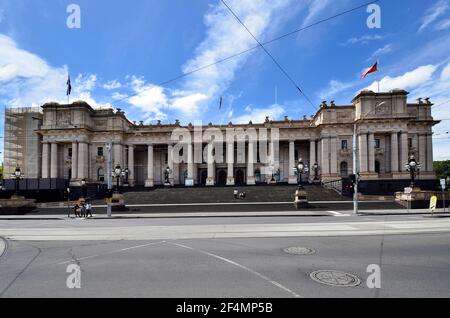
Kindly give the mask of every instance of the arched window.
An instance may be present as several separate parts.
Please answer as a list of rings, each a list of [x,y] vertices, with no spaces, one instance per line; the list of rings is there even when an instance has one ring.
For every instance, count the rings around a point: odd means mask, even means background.
[[[105,180],[104,170],[101,166],[98,170],[98,175],[97,180],[100,182],[104,182]]]
[[[348,172],[348,166],[347,162],[342,162],[340,165],[340,171],[341,177],[348,177],[349,173]]]

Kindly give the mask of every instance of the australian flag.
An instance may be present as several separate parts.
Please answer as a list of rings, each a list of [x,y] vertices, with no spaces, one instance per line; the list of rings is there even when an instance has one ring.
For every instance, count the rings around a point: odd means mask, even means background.
[[[66,82],[67,86],[67,92],[66,94],[68,97],[71,93],[72,89],[70,75],[68,77],[67,84]]]

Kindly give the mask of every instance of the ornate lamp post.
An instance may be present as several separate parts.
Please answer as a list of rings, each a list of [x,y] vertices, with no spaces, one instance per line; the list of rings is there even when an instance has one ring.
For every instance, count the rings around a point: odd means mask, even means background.
[[[302,159],[299,159],[299,163],[296,169],[295,169],[297,173],[298,181],[299,188],[301,189],[303,188],[302,181],[302,175],[309,172],[309,168],[303,163]]]
[[[24,175],[21,170],[20,167],[17,167],[13,174],[11,176],[14,181],[15,179],[15,196],[17,196],[19,195],[19,191],[20,181],[21,180],[24,178]]]
[[[420,171],[421,166],[420,163],[417,162],[414,156],[411,156],[409,161],[408,164],[405,165],[406,170],[410,173],[411,183],[410,187],[413,188],[414,188],[415,184],[415,180],[419,171]]]
[[[119,166],[118,164],[112,172],[112,177],[116,179],[116,193],[119,193],[120,184],[120,180],[123,178],[125,178],[127,174],[126,170],[121,170],[123,169]]]
[[[82,188],[82,192],[83,198],[86,198],[87,194],[87,183],[85,179],[82,179],[81,182]]]
[[[319,166],[317,162],[313,165],[314,177],[314,181],[318,181],[319,180],[318,176]]]

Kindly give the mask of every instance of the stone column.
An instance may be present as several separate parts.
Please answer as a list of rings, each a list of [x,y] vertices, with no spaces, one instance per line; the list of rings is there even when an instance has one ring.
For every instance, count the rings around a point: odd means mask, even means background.
[[[72,161],[71,174],[72,178],[70,178],[74,181],[77,180],[78,174],[78,144],[77,142],[73,142],[72,145]]]
[[[358,137],[359,154],[359,158],[360,172],[363,173],[367,173],[368,171],[368,151],[367,138],[367,134],[360,134]]]
[[[408,137],[408,133],[406,132],[402,132],[400,136],[400,150],[401,148],[400,157],[400,171],[403,173],[407,173],[405,167],[404,169],[405,165],[409,162],[409,154]]]
[[[52,143],[51,146],[51,151],[50,174],[50,178],[55,179],[59,178],[58,177],[58,144],[54,143]]]
[[[122,169],[124,168],[123,163],[123,154],[122,145],[120,144],[114,144],[113,147],[113,159],[114,157],[113,165],[113,169],[117,166],[115,165],[120,165]]]
[[[128,179],[129,184],[132,188],[135,184],[135,177],[134,154],[134,149],[135,149],[134,145],[129,145],[128,148],[128,168],[129,172]]]
[[[169,177],[169,181],[172,186],[174,186],[174,175],[175,171],[174,170],[173,153],[173,146],[172,144],[168,144],[168,166],[171,171],[171,173]]]
[[[423,168],[424,172],[427,168],[427,135],[420,135],[419,138],[419,156],[420,157],[416,158],[422,166],[422,170]]]
[[[188,153],[187,156],[187,165],[188,163],[187,172],[187,178],[190,183],[191,181],[193,186],[194,182],[194,155],[193,150],[194,152],[194,147],[192,143],[189,143],[187,146]]]
[[[234,172],[234,142],[229,142],[231,143],[227,143],[227,163],[228,167],[227,172],[227,186],[231,186],[235,185]]]
[[[247,168],[247,185],[255,185],[256,183],[255,177],[254,174],[255,152],[254,142],[250,141],[249,141],[248,145]]]
[[[50,147],[49,143],[43,143],[42,158],[42,174],[41,172],[42,179],[47,179],[50,177],[49,170],[49,157]]]
[[[331,138],[330,141],[330,173],[333,175],[338,175],[338,167],[337,150],[337,138]]]
[[[432,134],[428,134],[426,138],[427,138],[427,152],[426,167],[426,171],[428,172],[432,172],[434,171],[433,166],[433,143]],[[422,162],[422,167],[423,169],[424,165]]]
[[[369,133],[368,138],[368,157],[369,155],[368,162],[369,166],[368,167],[368,171],[371,173],[375,173],[375,137],[373,133]]]
[[[207,179],[206,186],[214,186],[215,184],[215,166],[213,152],[214,148],[213,144],[209,144],[207,147],[208,150],[207,151],[208,156],[207,157]]]
[[[80,180],[85,179],[89,176],[87,176],[88,172],[88,145],[89,144],[80,142],[78,145],[78,169],[77,173],[79,181]]]
[[[394,173],[398,173],[399,171],[399,149],[398,138],[398,134],[397,132],[393,132],[391,135],[391,172]]]
[[[150,188],[153,187],[154,187],[154,149],[153,145],[148,145],[148,155],[147,174],[147,179],[145,185],[145,186]]]
[[[330,145],[330,139],[328,138],[323,138],[321,142],[321,157],[322,161],[321,166],[322,175],[329,175],[330,173],[330,153],[329,149]]]
[[[297,167],[297,163],[295,160],[295,141],[290,141],[289,144],[289,169],[288,173],[289,177],[288,182],[290,184],[297,184],[297,176],[295,175],[294,168]]]

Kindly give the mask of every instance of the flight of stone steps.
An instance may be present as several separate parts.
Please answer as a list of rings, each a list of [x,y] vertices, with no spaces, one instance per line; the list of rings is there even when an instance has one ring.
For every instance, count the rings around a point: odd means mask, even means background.
[[[266,202],[293,202],[295,192],[298,186],[278,185],[276,186],[231,187],[177,188],[159,188],[152,190],[144,189],[131,191],[124,194],[127,204],[184,204],[207,203]],[[307,185],[304,190],[308,193],[308,201],[346,201],[349,200],[341,196],[334,191],[326,189],[320,186],[315,186]],[[246,192],[246,199],[234,199],[234,193],[235,189],[240,193]]]

